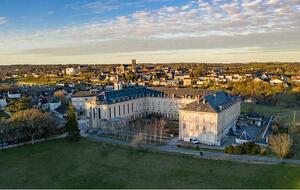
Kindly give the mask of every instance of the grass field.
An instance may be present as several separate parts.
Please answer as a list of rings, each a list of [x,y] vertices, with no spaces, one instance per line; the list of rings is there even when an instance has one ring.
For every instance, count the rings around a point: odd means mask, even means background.
[[[156,153],[145,151],[141,151],[125,147],[115,146],[107,144],[92,142],[84,139],[79,142],[74,143],[70,143],[64,140],[59,140],[41,144],[29,145],[19,148],[10,149],[0,153],[0,188],[300,188],[300,166],[278,165],[255,165],[223,161],[215,161],[179,155],[172,155],[161,153]]]
[[[294,117],[294,113],[296,110],[296,116],[295,118],[297,123],[300,122],[300,107],[296,107],[286,108],[286,107],[263,105],[256,104],[254,105],[254,112],[261,114],[265,116],[270,116],[275,114],[279,122],[280,122],[285,125],[290,125]],[[243,103],[241,107],[241,112],[246,113],[247,113],[249,108],[251,105],[247,103]]]
[[[256,112],[264,115],[269,116],[273,114],[278,113],[288,112],[299,111],[300,113],[300,107],[293,107],[289,108],[277,106],[265,105],[255,104],[254,107],[254,112]],[[241,110],[243,112],[248,112],[248,110],[251,105],[247,103],[242,103]]]

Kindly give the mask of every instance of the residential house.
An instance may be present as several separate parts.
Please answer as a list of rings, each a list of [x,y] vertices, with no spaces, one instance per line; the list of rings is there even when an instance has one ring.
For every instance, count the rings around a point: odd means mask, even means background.
[[[7,105],[7,102],[4,94],[0,94],[0,110],[4,109]]]
[[[21,93],[19,91],[15,90],[11,91],[9,91],[7,95],[8,98],[13,99],[17,99],[21,98]]]
[[[92,93],[91,91],[78,91],[71,96],[71,100],[72,104],[76,110],[79,117],[80,116],[85,115],[85,103],[90,100],[94,97],[96,93]]]
[[[60,98],[56,96],[54,96],[49,103],[49,108],[51,112],[53,111],[60,106],[61,106],[62,103],[61,102]]]

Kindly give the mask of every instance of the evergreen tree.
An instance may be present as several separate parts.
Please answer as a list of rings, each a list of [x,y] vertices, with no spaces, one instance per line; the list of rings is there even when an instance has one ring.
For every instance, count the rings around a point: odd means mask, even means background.
[[[76,113],[75,108],[71,105],[69,105],[67,113],[68,117],[68,118],[67,122],[65,126],[68,133],[68,137],[69,141],[75,141],[79,140],[80,136],[80,130],[79,130],[77,121],[76,117]]]

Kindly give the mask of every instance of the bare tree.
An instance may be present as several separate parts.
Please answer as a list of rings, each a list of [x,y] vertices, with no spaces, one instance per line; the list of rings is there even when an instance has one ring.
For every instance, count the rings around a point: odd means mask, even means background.
[[[270,149],[271,147],[272,151],[276,153],[280,159],[282,159],[286,157],[289,153],[291,149],[292,144],[292,140],[290,138],[287,134],[280,134],[276,135],[272,135],[269,139]]]
[[[161,117],[158,122],[159,133],[160,137],[160,143],[162,143],[162,138],[164,129],[167,123],[166,119],[163,117]]]
[[[144,138],[143,134],[142,133],[138,133],[140,134],[135,135],[132,141],[132,144],[138,147],[139,148],[140,148],[143,142]]]

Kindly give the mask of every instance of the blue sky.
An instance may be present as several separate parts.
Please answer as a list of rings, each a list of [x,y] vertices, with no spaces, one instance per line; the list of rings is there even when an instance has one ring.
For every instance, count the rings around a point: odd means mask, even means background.
[[[0,0],[0,64],[38,64],[96,63],[120,63],[135,58],[142,62],[240,62],[263,61],[300,61],[300,0],[126,0]]]
[[[27,30],[29,31],[42,30],[50,28],[57,28],[67,26],[71,26],[75,24],[81,24],[98,20],[105,20],[112,19],[118,16],[127,15],[142,10],[150,10],[157,9],[163,6],[175,6],[183,4],[185,0],[97,0],[82,0],[78,1],[74,0],[0,0],[0,15],[3,15],[8,18],[10,22],[3,26],[2,26],[1,30]]]

